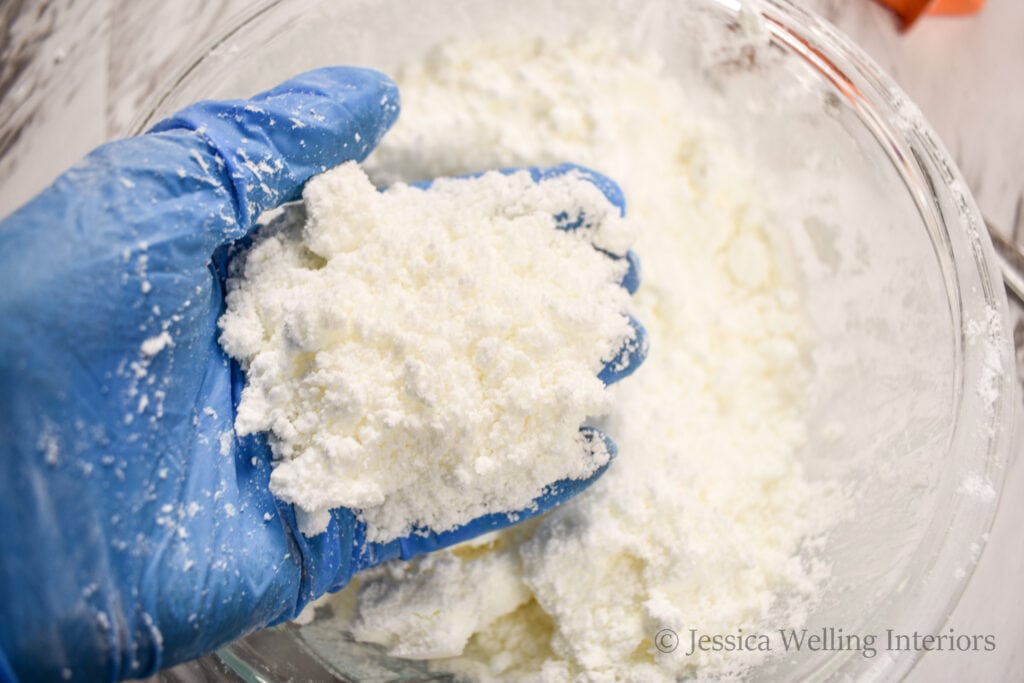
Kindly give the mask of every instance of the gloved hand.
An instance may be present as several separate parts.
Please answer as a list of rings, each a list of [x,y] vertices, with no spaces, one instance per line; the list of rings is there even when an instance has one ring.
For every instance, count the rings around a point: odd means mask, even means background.
[[[218,346],[216,322],[223,309],[222,268],[228,244],[246,235],[262,211],[298,197],[306,178],[344,161],[364,159],[398,115],[398,94],[392,81],[369,69],[331,68],[306,73],[248,101],[201,102],[157,125],[148,135],[101,146],[0,225],[0,563],[0,678],[100,680],[148,676],[160,668],[201,655],[243,634],[296,615],[309,600],[346,584],[354,571],[392,557],[407,557],[512,523],[516,516],[492,515],[456,531],[412,537],[384,545],[363,544],[363,530],[350,510],[337,510],[326,533],[308,539],[297,532],[293,510],[269,493],[270,453],[263,437],[236,438],[231,427],[243,377]],[[523,518],[553,506],[586,487],[591,480],[558,482]],[[622,206],[616,187],[594,175],[594,181]],[[646,345],[623,351],[639,362]],[[620,375],[608,368],[601,378],[612,382]]]

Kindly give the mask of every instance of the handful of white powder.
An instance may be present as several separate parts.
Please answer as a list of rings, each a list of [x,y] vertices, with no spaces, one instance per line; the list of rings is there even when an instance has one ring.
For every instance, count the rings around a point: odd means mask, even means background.
[[[225,313],[220,321],[222,345],[247,374],[235,425],[240,436],[266,430],[275,459],[270,488],[279,498],[295,504],[303,533],[311,536],[326,529],[330,508],[352,507],[366,523],[368,541],[387,541],[421,527],[443,532],[487,513],[523,510],[555,480],[586,477],[608,461],[608,453],[583,442],[579,425],[610,410],[612,398],[596,375],[636,335],[628,319],[629,295],[620,284],[629,265],[607,254],[623,255],[633,238],[628,223],[598,188],[575,172],[536,182],[525,172],[436,181],[427,189],[400,184],[380,193],[355,163],[347,163],[310,180],[303,194],[305,211],[290,210],[258,234],[250,250],[233,261]],[[556,230],[557,217],[579,228]]]

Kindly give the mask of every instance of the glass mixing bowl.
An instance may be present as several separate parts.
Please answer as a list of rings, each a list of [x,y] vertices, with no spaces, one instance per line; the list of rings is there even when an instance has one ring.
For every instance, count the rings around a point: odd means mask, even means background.
[[[995,511],[1014,427],[1015,385],[1004,292],[981,218],[947,152],[907,97],[862,52],[827,23],[784,0],[592,1],[565,2],[476,0],[285,0],[263,4],[202,53],[166,87],[137,130],[197,99],[246,96],[304,70],[331,64],[367,65],[389,72],[453,38],[527,35],[562,37],[601,27],[627,43],[659,53],[667,71],[707,98],[720,98],[755,127],[737,127],[736,142],[761,169],[766,192],[818,191],[800,161],[813,155],[822,160],[816,172],[845,188],[834,201],[845,210],[793,223],[788,235],[815,339],[807,416],[809,435],[800,457],[809,477],[837,480],[858,502],[833,525],[821,553],[833,570],[827,592],[806,624],[812,629],[839,625],[848,633],[938,633],[965,588]],[[389,659],[382,650],[328,633],[317,622],[303,627],[287,625],[252,635],[218,652],[220,663],[248,680],[349,680],[434,679],[420,663]],[[751,676],[769,679],[898,679],[912,668],[921,651],[882,651],[871,659],[849,650],[780,656]],[[760,33],[770,48],[752,52],[749,38]]]

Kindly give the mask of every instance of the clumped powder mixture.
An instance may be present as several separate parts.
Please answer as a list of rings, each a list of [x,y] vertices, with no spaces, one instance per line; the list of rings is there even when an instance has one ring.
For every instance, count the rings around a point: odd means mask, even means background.
[[[266,430],[275,459],[270,490],[297,508],[301,530],[310,536],[326,529],[331,508],[357,509],[371,541],[387,541],[423,527],[443,532],[485,514],[523,510],[554,481],[587,477],[609,460],[603,441],[583,439],[579,425],[611,410],[611,394],[597,375],[606,362],[619,361],[619,351],[639,342],[627,316],[630,296],[620,284],[629,267],[624,255],[632,239],[632,228],[600,190],[576,170],[534,182],[527,171],[436,181],[427,189],[400,184],[379,193],[356,163],[348,163],[310,180],[303,193],[304,212],[292,210],[261,231],[245,256],[234,261],[221,328],[223,348],[246,370],[246,381],[234,426],[239,436]]]
[[[404,97],[402,118],[366,166],[380,184],[507,166],[575,161],[617,179],[641,228],[635,248],[644,265],[644,281],[635,298],[636,314],[651,336],[651,355],[635,375],[614,387],[615,407],[602,424],[617,440],[620,455],[603,478],[570,504],[524,525],[404,564],[398,562],[360,575],[357,585],[330,599],[334,628],[350,630],[358,640],[381,644],[394,656],[433,660],[431,666],[485,681],[669,681],[682,677],[731,678],[765,661],[768,653],[700,651],[685,657],[689,629],[720,635],[802,626],[829,573],[812,551],[828,521],[828,489],[807,479],[797,458],[807,428],[801,419],[810,340],[786,246],[772,236],[786,232],[765,209],[728,126],[695,104],[655,59],[623,52],[605,37],[555,44],[522,39],[510,44],[455,44],[406,69],[398,79]],[[653,643],[661,628],[681,634],[680,652],[660,652]]]

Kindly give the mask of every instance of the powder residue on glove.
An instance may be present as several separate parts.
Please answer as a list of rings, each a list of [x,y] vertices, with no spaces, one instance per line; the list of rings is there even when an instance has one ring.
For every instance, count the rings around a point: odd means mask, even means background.
[[[635,375],[614,387],[616,407],[603,425],[617,440],[619,455],[604,477],[568,504],[521,527],[410,562],[361,573],[359,588],[329,600],[337,617],[311,626],[320,642],[344,629],[403,658],[433,658],[432,669],[459,672],[474,681],[670,681],[693,676],[701,680],[738,677],[773,653],[701,650],[688,657],[690,628],[704,634],[765,633],[803,625],[829,572],[810,549],[833,517],[829,488],[809,481],[797,455],[805,439],[804,408],[809,337],[795,269],[775,236],[786,234],[785,213],[770,212],[738,147],[750,130],[734,130],[729,119],[697,102],[653,58],[622,51],[606,35],[559,44],[521,38],[509,43],[450,44],[398,76],[403,96],[403,117],[368,164],[373,178],[409,179],[509,165],[544,164],[570,159],[601,171],[620,182],[640,229],[635,250],[643,257],[644,281],[633,302],[651,337],[651,354]],[[663,628],[680,634],[679,651],[659,652],[653,638]]]
[[[602,444],[585,442],[579,435],[580,424],[611,409],[611,394],[596,375],[634,335],[628,319],[629,295],[620,285],[628,264],[603,252],[623,254],[631,242],[629,224],[599,190],[575,171],[535,183],[527,172],[435,181],[427,190],[401,184],[379,193],[356,164],[350,162],[310,180],[303,193],[306,221],[281,220],[262,231],[244,257],[236,260],[228,283],[227,310],[220,322],[222,346],[241,363],[247,377],[234,426],[239,436],[266,430],[275,459],[270,488],[279,498],[297,505],[302,531],[310,536],[326,529],[330,508],[354,508],[366,522],[368,540],[383,541],[405,535],[415,526],[444,531],[487,513],[523,510],[555,480],[588,477],[609,458]],[[556,216],[584,219],[575,230],[556,229]]]

